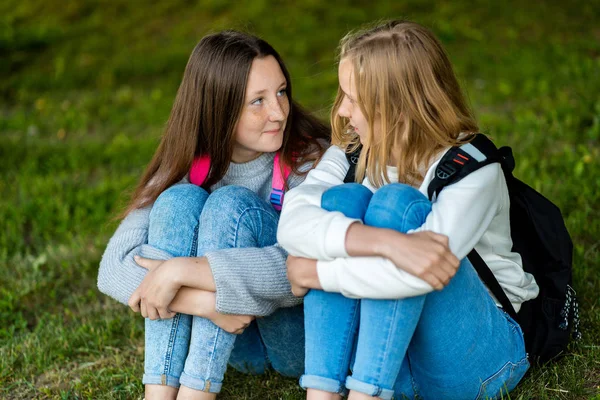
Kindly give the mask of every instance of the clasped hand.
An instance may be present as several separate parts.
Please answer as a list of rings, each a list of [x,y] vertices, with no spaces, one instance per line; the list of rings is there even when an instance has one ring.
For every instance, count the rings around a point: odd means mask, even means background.
[[[136,312],[140,312],[143,317],[153,320],[171,318],[175,316],[175,312],[171,311],[168,307],[177,293],[181,286],[174,278],[175,276],[173,269],[176,264],[170,263],[170,261],[153,260],[135,256],[136,263],[149,271],[142,282],[129,299],[128,304],[131,309]]]
[[[456,256],[452,253],[449,247],[449,241],[447,236],[428,231],[424,231],[407,234],[402,234],[395,231],[385,230],[386,238],[382,247],[380,256],[387,258],[399,268],[425,281],[437,290],[443,289],[455,275],[460,263]]]

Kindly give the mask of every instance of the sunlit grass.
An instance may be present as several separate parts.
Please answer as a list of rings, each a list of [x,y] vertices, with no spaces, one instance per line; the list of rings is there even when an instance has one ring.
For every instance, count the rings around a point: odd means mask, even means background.
[[[335,47],[347,30],[379,18],[406,16],[431,27],[445,44],[483,129],[501,143],[513,146],[517,160],[516,174],[560,205],[575,243],[574,278],[581,305],[583,341],[574,345],[561,361],[532,371],[511,399],[586,399],[600,394],[600,277],[600,96],[600,5],[581,1],[562,5],[552,2],[427,2],[412,0],[392,4],[371,1],[343,2],[336,6],[323,2],[286,3],[258,0],[243,6],[233,2],[204,1],[197,5],[181,0],[141,7],[136,2],[112,1],[110,7],[95,1],[62,2],[5,0],[0,6],[0,294],[0,398],[142,398],[143,322],[129,310],[97,292],[94,282],[103,248],[116,226],[114,218],[154,151],[189,53],[199,38],[208,31],[229,28],[247,29],[263,36],[281,53],[292,73],[295,98],[325,119],[336,88]],[[304,395],[294,380],[271,375],[254,377],[228,372],[222,399],[301,399]]]

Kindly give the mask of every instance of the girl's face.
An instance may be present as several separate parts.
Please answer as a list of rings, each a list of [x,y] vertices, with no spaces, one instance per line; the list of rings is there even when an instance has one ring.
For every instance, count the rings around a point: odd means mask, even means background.
[[[232,160],[238,163],[246,162],[258,157],[261,153],[278,151],[281,147],[283,142],[283,136],[290,108],[289,100],[286,93],[287,82],[276,59],[272,55],[267,57],[254,59],[250,71],[247,84],[244,103],[240,119],[237,125],[235,135],[235,141]]]
[[[357,95],[356,82],[354,76],[354,69],[351,61],[347,59],[342,59],[339,64],[338,75],[340,88],[344,94],[343,100],[338,109],[338,115],[348,119],[351,126],[350,129],[354,130],[359,136],[361,143],[365,142],[367,138],[368,128],[368,122],[357,102]]]

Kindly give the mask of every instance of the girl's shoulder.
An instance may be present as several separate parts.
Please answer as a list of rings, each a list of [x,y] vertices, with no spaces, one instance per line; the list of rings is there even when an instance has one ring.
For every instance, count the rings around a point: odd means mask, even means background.
[[[300,170],[301,175],[290,175],[289,187],[292,188],[303,182],[307,176],[307,170],[309,174],[318,174],[318,176],[323,177],[328,176],[327,180],[334,179],[342,182],[350,166],[344,150],[338,146],[334,145],[330,145],[324,153],[321,158],[316,161],[303,164]]]
[[[451,186],[460,187],[463,185],[472,186],[479,186],[483,188],[489,188],[493,186],[497,186],[502,184],[506,185],[503,172],[500,163],[495,162],[482,167],[472,172]],[[437,168],[439,163],[449,148],[448,148],[441,151],[433,157],[429,167],[425,167],[423,171],[423,180],[421,186],[421,188],[427,187],[435,177]]]

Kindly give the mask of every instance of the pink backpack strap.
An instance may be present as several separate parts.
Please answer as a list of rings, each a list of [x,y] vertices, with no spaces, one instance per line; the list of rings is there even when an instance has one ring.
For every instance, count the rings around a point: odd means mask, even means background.
[[[200,186],[204,183],[209,173],[210,169],[210,156],[199,156],[194,159],[189,175],[191,183]]]
[[[283,175],[282,173],[280,153],[279,152],[275,154],[273,169],[272,185],[272,189],[270,197],[270,201],[275,210],[280,211],[284,200],[285,184],[289,175],[291,172],[291,168],[285,164],[283,167]]]
[[[285,164],[283,174],[282,173],[280,163],[280,154],[277,152],[274,159],[272,185],[272,189],[270,197],[270,201],[275,210],[280,211],[283,201],[286,181],[291,172],[291,168]],[[210,157],[206,156],[199,156],[194,159],[189,175],[191,183],[200,186],[205,182],[210,170]]]

